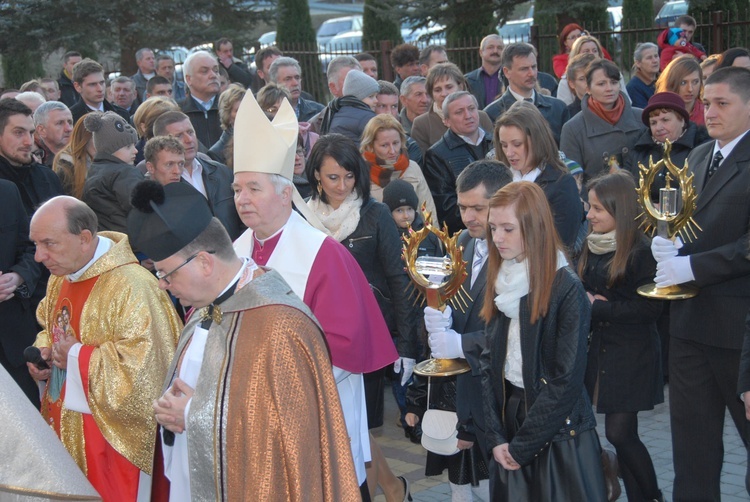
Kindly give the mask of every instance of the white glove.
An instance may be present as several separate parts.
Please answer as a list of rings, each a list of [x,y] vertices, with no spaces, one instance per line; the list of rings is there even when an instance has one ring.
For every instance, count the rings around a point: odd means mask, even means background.
[[[658,263],[655,281],[657,287],[666,287],[678,284],[689,282],[695,279],[691,266],[689,256],[677,256]]]
[[[440,359],[446,359],[465,358],[462,346],[462,340],[461,335],[452,329],[450,329],[440,332],[431,332],[429,336],[428,341],[433,357]]]
[[[416,364],[416,360],[415,359],[399,357],[394,363],[394,373],[397,374],[401,373],[401,369],[403,368],[403,373],[401,379],[401,387],[405,386],[413,374],[413,371]]]
[[[441,312],[441,311],[427,306],[424,310],[424,315],[425,325],[428,333],[439,332],[445,331],[451,328],[452,324],[452,310],[450,306],[446,305],[445,310]]]
[[[678,236],[674,241],[659,236],[655,236],[652,241],[651,247],[652,255],[658,263],[677,256],[678,254],[678,250],[684,245]]]

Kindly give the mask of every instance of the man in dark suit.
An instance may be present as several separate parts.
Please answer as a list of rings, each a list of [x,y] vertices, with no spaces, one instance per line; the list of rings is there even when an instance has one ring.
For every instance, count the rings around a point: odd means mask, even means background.
[[[103,67],[98,63],[90,59],[86,58],[75,65],[73,69],[73,84],[81,99],[70,107],[74,122],[75,124],[83,116],[92,111],[102,111],[100,112],[112,111],[123,117],[124,120],[130,122],[130,114],[124,109],[111,103],[105,99],[105,93],[106,87]]]
[[[215,57],[206,51],[196,51],[185,60],[183,67],[185,81],[190,93],[180,104],[181,109],[189,118],[192,124],[197,138],[207,150],[218,141],[222,133],[218,109],[218,97],[220,93],[219,70],[219,64]]]
[[[502,96],[483,109],[493,122],[517,101],[524,100],[532,102],[539,110],[548,123],[558,144],[559,144],[562,126],[570,117],[565,103],[558,99],[543,95],[535,90],[539,78],[537,64],[537,58],[536,49],[531,45],[523,42],[510,44],[504,49],[502,58],[503,72],[508,81],[508,88]]]
[[[667,239],[653,238],[652,251],[658,263],[655,283],[660,287],[690,282],[698,286],[699,292],[695,298],[671,302],[670,346],[669,350],[670,410],[675,477],[674,500],[720,501],[720,479],[723,460],[723,425],[727,407],[746,446],[748,438],[744,408],[736,393],[745,317],[750,309],[750,262],[745,257],[748,252],[748,229],[750,225],[750,102],[750,70],[732,67],[717,70],[707,79],[704,92],[705,120],[709,134],[715,140],[695,148],[688,158],[698,196],[693,218],[701,230],[696,239],[680,247]],[[750,386],[740,384],[740,392],[750,391]]]
[[[41,275],[41,266],[34,261],[35,246],[29,239],[29,219],[22,203],[19,191],[12,182],[0,179],[0,272],[0,322],[3,327],[0,337],[0,362],[35,406],[39,408],[40,404],[38,388],[28,372],[23,354],[25,348],[34,343],[38,329],[35,316],[35,306],[30,298]]]
[[[483,159],[492,146],[491,132],[486,132],[480,127],[479,114],[475,97],[467,91],[457,91],[446,97],[443,103],[444,124],[449,128],[444,134],[425,154],[423,171],[437,208],[439,220],[447,224],[450,231],[454,232],[464,227],[456,200],[456,178],[471,162]]]
[[[59,78],[57,82],[60,90],[60,96],[59,100],[70,107],[80,100],[80,96],[75,90],[72,80],[74,66],[82,60],[81,53],[74,51],[67,51],[63,57],[63,67]]]
[[[472,368],[470,372],[458,375],[456,383],[457,387],[456,406],[459,419],[459,449],[469,449],[474,441],[478,441],[486,460],[491,453],[486,449],[485,444],[481,381],[480,355],[485,346],[484,323],[479,316],[487,284],[487,267],[488,245],[493,245],[486,235],[486,228],[489,209],[489,200],[496,191],[513,180],[509,170],[497,161],[479,160],[468,165],[457,179],[457,196],[461,217],[466,230],[458,239],[463,248],[463,258],[467,263],[466,268],[468,275],[464,282],[463,287],[469,298],[465,311],[448,307],[443,312],[429,307],[425,308],[425,324],[429,334],[429,344],[433,357],[444,358],[464,358]]]
[[[484,108],[490,104],[502,93],[503,87],[501,70],[502,66],[502,57],[504,46],[502,39],[499,35],[493,34],[487,36],[482,39],[479,52],[482,64],[479,68],[465,75],[470,92],[476,97],[480,108]]]

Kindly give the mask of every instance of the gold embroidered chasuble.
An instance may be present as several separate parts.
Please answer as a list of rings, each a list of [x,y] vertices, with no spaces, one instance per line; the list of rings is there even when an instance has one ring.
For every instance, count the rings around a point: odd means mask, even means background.
[[[221,304],[223,316],[221,323],[214,322],[209,329],[198,381],[190,406],[187,423],[191,499],[196,501],[233,500],[294,501],[356,501],[361,499],[339,399],[323,334],[308,308],[303,304],[277,272],[266,270]],[[179,359],[190,342],[200,316],[194,315],[185,328],[164,388],[168,388],[176,372]]]
[[[77,337],[84,346],[93,346],[88,366],[88,404],[96,424],[109,445],[142,471],[151,475],[157,427],[152,406],[153,401],[157,399],[182,326],[168,295],[159,289],[156,278],[140,265],[131,250],[127,236],[117,232],[99,232],[98,235],[111,239],[115,244],[90,267],[73,285],[98,277],[81,310]],[[37,336],[35,347],[51,347],[59,303],[59,294],[64,282],[70,283],[66,277],[51,276],[46,295],[37,309],[37,319],[43,329]],[[63,404],[60,420],[61,440],[83,472],[87,472],[82,414],[68,409]]]

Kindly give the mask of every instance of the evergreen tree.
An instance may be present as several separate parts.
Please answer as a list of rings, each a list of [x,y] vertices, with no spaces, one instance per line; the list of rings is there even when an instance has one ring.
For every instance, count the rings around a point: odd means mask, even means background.
[[[722,11],[722,16],[724,21],[747,19],[748,13],[748,0],[691,0],[688,13],[695,18],[698,24],[712,24],[711,14],[716,11]],[[713,46],[713,34],[710,26],[697,29],[693,39],[702,43],[709,54],[720,52],[732,47],[747,46],[747,40],[743,40],[742,33],[742,27],[722,27],[722,45],[720,49]]]
[[[403,42],[400,26],[400,21],[396,14],[397,13],[395,0],[365,0],[363,16],[363,29],[362,46],[363,50],[377,50],[380,41],[391,41],[394,46]]]
[[[106,2],[83,2],[72,0],[18,0],[0,3],[0,51],[6,55],[17,55],[19,46],[28,49],[30,44],[41,52],[51,52],[59,48],[84,52],[117,51],[120,56],[120,71],[126,75],[136,72],[135,53],[139,48],[165,49],[177,45],[192,46],[224,36],[240,40],[248,38],[247,32],[254,22],[270,16],[270,11],[263,11],[248,5],[247,1],[235,0],[112,0]]]
[[[652,26],[655,15],[652,0],[623,0],[623,13],[622,30],[643,28]],[[653,33],[643,32],[631,34],[622,34],[622,53],[623,70],[634,63],[633,56],[635,48],[640,42],[655,42]]]
[[[304,89],[319,98],[325,95],[327,86],[321,73],[321,68],[317,53],[316,35],[312,23],[309,6],[307,0],[278,0],[277,7],[277,25],[276,43],[286,55],[295,58],[302,68]]]
[[[467,43],[478,44],[479,40],[485,36],[496,31],[500,23],[509,18],[515,6],[525,2],[521,0],[409,0],[400,7],[402,17],[413,22],[415,27],[427,27],[434,23],[446,26],[446,42],[449,47],[465,47]]]

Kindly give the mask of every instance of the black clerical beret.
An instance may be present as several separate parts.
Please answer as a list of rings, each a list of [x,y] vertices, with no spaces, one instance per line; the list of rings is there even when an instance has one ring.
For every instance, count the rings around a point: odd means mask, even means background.
[[[127,231],[130,241],[134,248],[144,253],[154,261],[160,261],[174,255],[190,243],[206,229],[213,217],[206,198],[188,183],[176,182],[163,186],[156,181],[146,180],[137,184],[131,195],[131,204],[133,208],[128,216]]]

